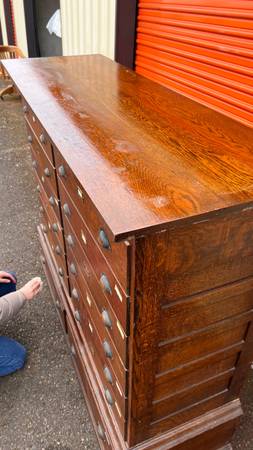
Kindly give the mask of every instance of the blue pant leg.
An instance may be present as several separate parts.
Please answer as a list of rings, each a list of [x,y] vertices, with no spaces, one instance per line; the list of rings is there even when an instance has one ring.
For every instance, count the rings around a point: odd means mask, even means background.
[[[16,283],[11,282],[9,283],[0,283],[0,297],[8,294],[9,293],[16,291]],[[8,272],[13,275],[16,281],[17,281],[16,274],[15,272]]]
[[[26,349],[20,344],[14,340],[6,337],[0,336],[0,377],[8,375],[22,368],[24,365],[26,357]]]

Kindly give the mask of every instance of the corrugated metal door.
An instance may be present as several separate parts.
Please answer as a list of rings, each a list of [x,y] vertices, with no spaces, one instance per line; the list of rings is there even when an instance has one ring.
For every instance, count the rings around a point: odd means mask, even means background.
[[[139,0],[136,55],[136,71],[145,76],[239,120],[253,127],[253,0],[247,0],[180,0]]]

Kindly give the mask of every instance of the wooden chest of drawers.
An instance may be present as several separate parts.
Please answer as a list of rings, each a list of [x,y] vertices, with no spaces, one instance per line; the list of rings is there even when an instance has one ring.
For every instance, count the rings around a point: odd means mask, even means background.
[[[101,56],[85,56],[13,61],[6,61],[4,65],[22,96],[24,114],[32,156],[32,163],[41,204],[41,220],[38,230],[42,251],[41,259],[101,447],[105,449],[154,449],[201,450],[231,449],[229,442],[237,422],[242,413],[239,392],[253,357],[252,337],[253,289],[253,136],[252,130],[147,80]]]

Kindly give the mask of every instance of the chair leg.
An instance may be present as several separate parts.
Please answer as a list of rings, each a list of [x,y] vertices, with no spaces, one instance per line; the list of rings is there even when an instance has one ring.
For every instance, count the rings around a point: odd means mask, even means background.
[[[9,94],[9,95],[14,93],[14,86],[12,85],[10,85],[6,87],[1,90],[0,91],[0,97],[3,101],[3,96]]]

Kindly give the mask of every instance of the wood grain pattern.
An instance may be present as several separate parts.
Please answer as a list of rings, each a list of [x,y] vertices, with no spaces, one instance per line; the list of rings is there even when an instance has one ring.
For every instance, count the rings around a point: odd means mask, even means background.
[[[143,234],[144,230],[154,230],[163,229],[182,219],[191,221],[198,216],[215,215],[231,207],[239,210],[245,203],[252,206],[253,184],[253,163],[252,142],[253,130],[162,87],[101,56],[39,58],[38,59],[5,61],[4,66],[45,129],[53,143],[60,151],[116,239],[121,239],[134,234]]]

